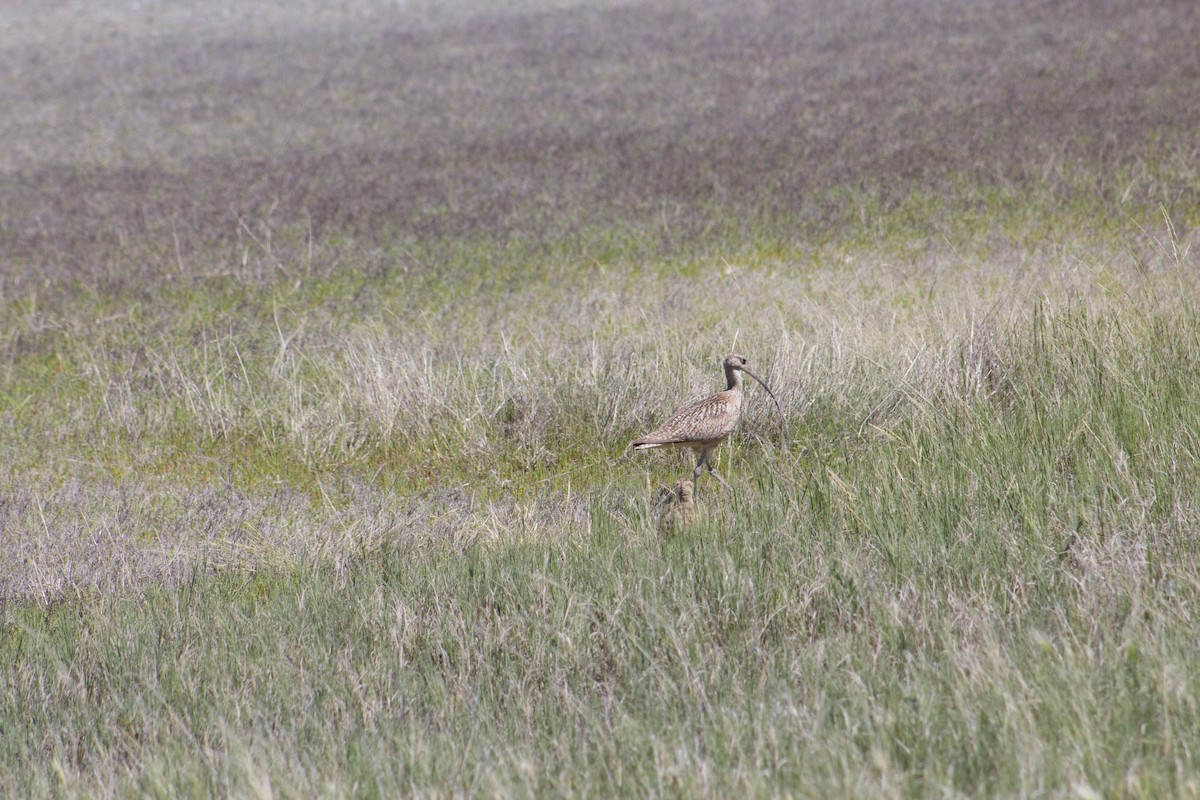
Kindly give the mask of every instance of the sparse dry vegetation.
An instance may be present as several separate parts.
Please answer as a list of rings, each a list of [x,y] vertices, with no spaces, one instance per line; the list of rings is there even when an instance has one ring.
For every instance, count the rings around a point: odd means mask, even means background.
[[[811,3],[519,2],[502,7],[356,0],[342,4],[8,3],[0,59],[0,617],[0,791],[13,796],[165,795],[1196,796],[1200,720],[1195,607],[1200,597],[1196,248],[1200,211],[1200,15],[1190,2]],[[691,468],[667,455],[629,459],[627,442],[682,399],[714,390],[721,357],[736,346],[771,380],[785,415],[751,392],[741,430],[721,453],[734,490],[706,492],[698,520],[663,537],[657,495]]]

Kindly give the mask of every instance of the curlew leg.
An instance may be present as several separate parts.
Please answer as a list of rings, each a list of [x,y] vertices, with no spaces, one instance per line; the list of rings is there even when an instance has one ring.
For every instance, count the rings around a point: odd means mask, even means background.
[[[716,471],[709,461],[712,449],[702,450],[694,471],[694,497],[698,498],[699,494],[698,490],[699,478],[702,468],[706,468],[709,474],[716,478],[721,485],[727,489],[731,488]]]
[[[706,457],[705,461],[705,465],[709,473],[726,489],[730,489],[729,485],[724,480],[716,471],[714,467],[708,461]]]

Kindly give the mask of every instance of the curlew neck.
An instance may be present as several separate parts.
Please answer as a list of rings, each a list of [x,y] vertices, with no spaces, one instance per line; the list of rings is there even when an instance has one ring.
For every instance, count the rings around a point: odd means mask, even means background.
[[[735,369],[730,363],[725,363],[724,369],[727,380],[727,391],[736,389],[740,390],[742,385],[742,377],[739,370]]]

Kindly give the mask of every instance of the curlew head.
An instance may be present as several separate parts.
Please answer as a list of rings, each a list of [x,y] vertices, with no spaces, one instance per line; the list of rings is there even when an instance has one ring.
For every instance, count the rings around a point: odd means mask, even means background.
[[[748,360],[741,354],[733,353],[726,357],[723,364],[729,387],[732,388],[740,382],[735,375],[736,371],[744,372],[760,384],[772,398],[778,410],[782,413],[777,399],[768,385],[748,367]]]

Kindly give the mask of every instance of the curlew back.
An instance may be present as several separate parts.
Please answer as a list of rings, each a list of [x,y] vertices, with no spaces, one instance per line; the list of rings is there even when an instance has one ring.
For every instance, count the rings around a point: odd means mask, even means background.
[[[665,446],[688,446],[717,443],[728,436],[736,427],[740,415],[741,393],[735,390],[728,390],[694,402],[680,410],[656,430],[632,442],[633,449],[646,449]]]

